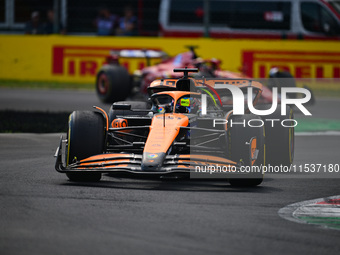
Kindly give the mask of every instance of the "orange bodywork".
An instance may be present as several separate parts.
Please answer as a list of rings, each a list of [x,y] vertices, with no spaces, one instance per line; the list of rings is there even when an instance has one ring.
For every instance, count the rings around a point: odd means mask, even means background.
[[[102,154],[93,156],[80,161],[79,166],[78,164],[77,169],[82,170],[89,168],[111,169],[115,169],[128,168],[132,164],[136,164],[135,155],[131,154],[112,153],[108,154]],[[202,155],[179,155],[175,156],[175,158],[170,160],[176,160],[177,166],[171,166],[174,168],[186,169],[190,169],[195,170],[195,166],[207,166],[214,165],[218,164],[219,167],[227,169],[231,169],[231,167],[236,165],[237,163],[227,159],[219,157],[214,156]],[[149,160],[150,163],[154,160]],[[174,156],[168,156],[173,158]]]
[[[238,166],[238,163],[223,157],[207,155],[183,154],[185,155],[170,155],[168,152],[174,142],[179,142],[176,139],[180,132],[181,127],[190,128],[191,121],[191,117],[185,114],[175,112],[176,108],[174,106],[172,112],[155,114],[152,119],[150,126],[137,127],[135,128],[150,129],[145,142],[135,142],[144,144],[143,154],[123,153],[109,153],[91,156],[73,165],[69,164],[71,169],[79,169],[83,170],[90,169],[109,170],[113,169],[118,170],[153,172],[162,168],[164,164],[163,172],[169,171],[164,169],[172,169],[172,171],[180,171],[188,169],[191,171],[195,170],[195,166],[209,166],[212,164],[218,164],[222,167]],[[245,79],[192,79],[196,87],[212,87],[211,91],[223,89],[223,85],[234,85],[241,88],[253,87],[258,93],[254,101],[261,95],[262,87],[261,83]],[[185,96],[192,96],[190,95],[200,96],[201,93],[186,91],[162,91],[155,95],[167,95],[173,98],[174,105],[176,105],[177,101]],[[134,127],[128,128],[128,120],[123,118],[118,118],[106,124],[107,131],[109,124],[112,128],[116,128],[121,132],[131,132]],[[177,79],[165,79],[163,80],[157,80],[151,83],[150,87],[166,87],[176,88]],[[257,146],[256,138],[251,141],[250,149],[252,158],[254,158]],[[232,110],[226,116],[227,121],[232,114]],[[95,108],[103,112],[102,108]],[[105,113],[106,121],[108,121],[107,115]],[[256,161],[252,159],[252,165]],[[128,143],[133,146],[135,143]]]
[[[90,161],[103,160],[103,161],[114,157],[124,158],[128,158],[131,156],[128,154],[115,153],[112,153],[108,154],[102,154],[89,157],[83,160],[80,160],[80,163],[82,163],[82,162],[90,160]]]
[[[261,96],[263,89],[263,85],[259,82],[247,79],[228,79],[224,78],[216,79],[198,79],[188,78],[190,79],[194,82],[195,86],[200,87],[205,87],[203,86],[209,87],[215,90],[223,88],[222,85],[231,85],[236,86],[241,89],[245,88],[250,87],[254,88],[257,92],[257,96],[255,97],[253,101],[253,105],[256,105]],[[151,83],[149,87],[155,88],[159,88],[160,90],[164,89],[164,87],[176,88],[176,82],[179,80],[175,79],[163,79],[161,80],[156,80]],[[166,91],[168,92],[163,92],[169,94],[172,92]],[[215,96],[219,97],[218,95]]]
[[[128,125],[128,123],[126,119],[114,119],[111,124],[112,127],[115,128],[127,127]]]
[[[108,130],[109,126],[107,113],[101,108],[96,106],[94,106],[94,108],[100,111],[101,111],[105,118],[106,124],[106,130]]]
[[[150,127],[150,131],[144,148],[144,152],[151,153],[158,153],[162,152],[166,153],[169,148],[174,141],[180,131],[180,127],[184,127],[188,126],[189,121],[187,116],[182,114],[172,113],[167,113],[165,114],[158,114],[154,116]]]
[[[263,85],[259,82],[247,79],[228,79],[222,78],[218,79],[197,79],[189,78],[194,82],[195,86],[201,86],[205,84],[209,86],[215,88],[217,84],[218,85],[224,84],[229,85],[234,85],[240,87],[250,87],[248,86],[254,87],[262,91],[262,89]],[[167,86],[175,88],[176,86],[177,79],[164,79],[160,80],[156,80],[151,83],[150,86],[151,87],[163,86]]]
[[[159,95],[170,95],[174,100],[176,105],[177,100],[182,97],[188,95],[188,96],[192,95],[196,95],[200,96],[201,95],[200,93],[185,91],[168,91],[164,92],[160,92],[156,94]]]
[[[165,79],[167,80],[161,79],[163,80],[157,80],[153,81],[150,85],[150,87],[165,86],[174,87],[175,89],[176,85],[177,79]]]
[[[255,137],[253,140],[252,138],[251,145],[251,157],[254,158],[255,153],[255,152],[257,148],[257,140]],[[252,164],[253,166],[256,160],[254,159],[252,160]]]
[[[198,161],[213,162],[217,162],[229,164],[236,164],[236,162],[223,158],[214,156],[204,155],[194,155],[188,154],[190,155],[181,155],[177,156],[181,159],[186,160]]]
[[[174,141],[180,131],[180,127],[187,127],[189,123],[188,117],[182,114],[174,113],[166,113],[164,114],[158,114],[153,117],[152,122],[150,127],[150,131],[144,148],[144,152],[151,153],[159,153],[161,152],[166,153],[169,148]],[[174,100],[175,104],[179,98],[188,95],[200,95],[200,93],[196,93],[185,91],[170,91],[166,92],[160,92],[156,95],[162,95],[162,94],[171,96]]]

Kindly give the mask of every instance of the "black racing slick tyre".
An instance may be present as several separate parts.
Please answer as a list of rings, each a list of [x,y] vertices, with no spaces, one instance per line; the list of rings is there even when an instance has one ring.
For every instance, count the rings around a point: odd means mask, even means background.
[[[65,161],[67,166],[72,163],[91,156],[103,153],[104,149],[105,137],[105,124],[103,116],[99,112],[85,111],[75,111],[70,115],[69,119],[68,140],[66,148],[66,157]],[[79,182],[84,181],[99,181],[101,178],[101,173],[95,172],[71,172],[66,174],[71,181],[75,181]]]
[[[96,91],[99,98],[103,103],[112,103],[118,101],[125,100],[130,94],[132,85],[131,78],[127,70],[123,66],[115,65],[104,65],[97,74],[96,81]]]
[[[231,116],[228,120],[227,133],[227,142],[228,148],[227,153],[228,158],[236,162],[241,162],[245,166],[249,166],[249,171],[250,171],[252,164],[250,157],[250,147],[249,143],[252,138],[256,136],[256,148],[258,149],[258,153],[257,158],[254,164],[256,166],[258,166],[257,171],[246,173],[240,178],[230,178],[229,183],[233,186],[243,186],[247,187],[252,186],[256,186],[262,183],[263,179],[263,174],[260,167],[264,165],[265,161],[264,130],[263,126],[259,126],[259,120],[262,120],[258,116],[251,114],[247,114],[245,115],[235,115]]]
[[[294,125],[295,125],[293,109],[286,105],[286,114],[281,116],[281,106],[279,103],[278,106],[274,113],[266,116],[261,117],[264,122],[266,139],[265,141],[266,147],[266,164],[273,166],[289,166],[293,163],[294,155]],[[272,105],[260,105],[255,107],[260,110],[264,110],[269,109]]]
[[[278,93],[281,94],[281,89],[283,88],[296,87],[296,82],[294,77],[290,72],[286,71],[277,71],[269,76],[268,82],[267,86],[272,90],[274,87],[278,88]],[[298,94],[294,93],[288,93],[287,97],[288,96],[290,98],[296,98]]]

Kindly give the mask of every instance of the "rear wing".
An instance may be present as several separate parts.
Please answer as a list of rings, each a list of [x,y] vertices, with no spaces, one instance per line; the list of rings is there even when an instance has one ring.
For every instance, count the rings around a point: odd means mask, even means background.
[[[120,52],[115,51],[111,51],[111,55],[115,54],[118,55],[123,58],[152,58],[161,59],[168,56],[167,55],[164,51],[159,50],[135,49],[125,49],[123,50],[118,51]]]
[[[226,88],[222,85],[233,85],[241,88],[244,87],[253,87],[262,90],[262,84],[256,81],[248,79],[239,79],[221,78],[195,78],[196,86],[203,86],[207,85],[217,90],[218,89],[222,89]]]
[[[212,90],[219,99],[221,103],[221,106],[229,108],[229,106],[233,105],[233,99],[234,93],[227,87],[231,86],[235,86],[242,91],[243,95],[245,95],[244,99],[247,100],[248,88],[251,88],[253,105],[256,105],[262,93],[262,89],[263,85],[259,82],[253,80],[247,79],[240,79],[218,78],[220,79],[213,78],[201,79],[195,79],[196,86],[200,88],[206,88]]]
[[[121,50],[111,50],[110,55],[106,57],[107,63],[118,64],[122,59],[122,65],[127,66],[127,62],[129,67],[127,68],[131,75],[135,70],[140,70],[146,66],[151,66],[159,63],[163,61],[169,56],[163,51],[155,49],[123,49]]]
[[[196,86],[199,87],[203,86],[203,87],[208,85],[209,86],[215,89],[222,89],[225,87],[222,85],[232,85],[240,87],[240,88],[245,87],[253,87],[262,90],[263,85],[259,82],[253,80],[247,79],[241,79],[219,78],[189,78],[194,81]],[[171,78],[172,79],[166,79],[156,80],[151,83],[149,87],[157,87],[161,86],[173,88],[175,91],[176,89],[176,84],[178,80],[179,79],[175,79]]]

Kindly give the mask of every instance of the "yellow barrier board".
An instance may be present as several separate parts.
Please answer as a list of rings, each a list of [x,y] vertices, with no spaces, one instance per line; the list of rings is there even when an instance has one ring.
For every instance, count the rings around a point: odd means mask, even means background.
[[[156,38],[134,37],[93,37],[57,36],[0,35],[0,79],[73,82],[83,82],[90,83],[94,82],[97,71],[105,61],[105,57],[109,55],[111,50],[132,49],[153,49],[162,50],[172,56],[187,50],[186,45],[198,45],[197,53],[203,58],[210,58],[215,57],[222,60],[222,69],[238,72],[241,68],[250,77],[263,78],[268,76],[270,68],[277,67],[288,70],[297,78],[321,78],[340,79],[340,42],[330,41],[256,40],[224,39],[196,38]],[[121,63],[128,67],[131,72],[145,65],[145,59],[123,59]]]

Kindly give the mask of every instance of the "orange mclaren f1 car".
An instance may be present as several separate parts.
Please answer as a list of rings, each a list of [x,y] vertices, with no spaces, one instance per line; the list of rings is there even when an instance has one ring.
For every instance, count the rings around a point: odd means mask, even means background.
[[[60,144],[56,152],[56,170],[67,175],[71,181],[100,181],[102,173],[128,173],[134,175],[143,175],[156,176],[160,178],[176,178],[185,177],[198,178],[215,177],[228,179],[231,185],[240,186],[257,186],[263,181],[263,166],[271,165],[289,165],[293,162],[294,148],[294,124],[279,125],[282,120],[293,120],[293,111],[287,106],[286,115],[282,116],[279,109],[270,115],[262,118],[249,112],[246,106],[244,114],[240,115],[233,114],[233,94],[222,85],[230,85],[235,86],[246,94],[252,92],[252,102],[255,106],[262,92],[262,85],[258,82],[246,79],[237,79],[209,78],[195,79],[188,76],[188,72],[197,72],[197,69],[181,69],[174,70],[185,74],[182,78],[157,80],[152,83],[149,88],[151,108],[143,107],[143,102],[117,102],[112,105],[108,114],[104,111],[98,108],[94,111],[75,111],[70,115],[67,139],[61,138]],[[269,105],[260,105],[258,109],[268,109]],[[274,124],[266,119],[273,119],[280,120]]]

